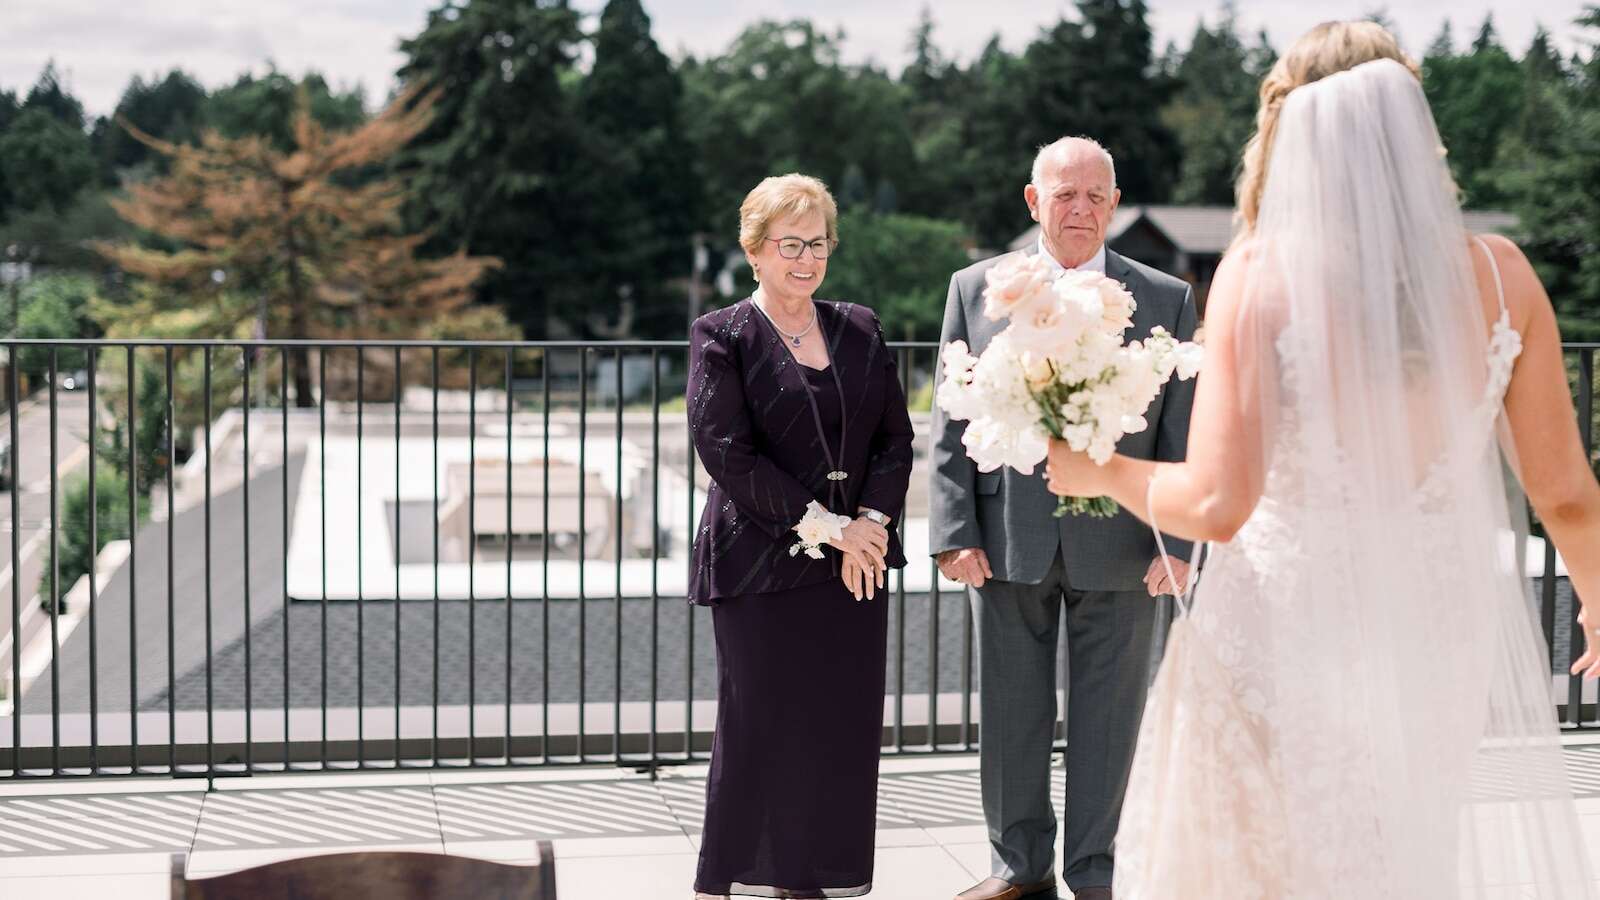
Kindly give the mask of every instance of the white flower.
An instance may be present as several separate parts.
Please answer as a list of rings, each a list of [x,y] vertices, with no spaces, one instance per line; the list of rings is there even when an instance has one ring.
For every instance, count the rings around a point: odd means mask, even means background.
[[[1058,284],[1058,290],[1041,293],[1013,310],[1007,333],[1019,348],[1054,357],[1068,356],[1080,337],[1099,321],[1102,312],[1097,293],[1084,295],[1061,291]]]
[[[1203,365],[1204,357],[1204,349],[1202,345],[1192,343],[1180,344],[1176,350],[1176,362],[1175,373],[1180,380],[1187,380],[1196,377]]]
[[[1024,427],[1008,427],[1006,423],[990,418],[983,418],[971,422],[963,433],[962,442],[969,456],[981,471],[986,472],[1007,466],[1025,474],[1032,474],[1036,467],[1047,456],[1049,435],[1038,426],[1037,420]]]
[[[1042,355],[1028,352],[1023,352],[1020,359],[1026,381],[1032,390],[1042,390],[1055,376],[1055,371],[1048,358]]]
[[[1011,316],[1016,309],[1048,289],[1054,277],[1053,267],[1040,255],[1030,255],[1018,253],[1003,259],[985,273],[984,315],[994,322]]]
[[[790,547],[789,553],[792,557],[803,550],[812,559],[822,559],[821,546],[841,537],[843,527],[851,521],[848,517],[831,513],[817,501],[813,500],[808,504],[806,512],[800,521],[793,528],[799,537],[799,542]]]
[[[977,361],[977,357],[972,355],[966,341],[958,339],[947,344],[941,352],[941,357],[944,364],[947,377],[958,377],[970,381],[970,374]]]
[[[1103,326],[1108,330],[1120,334],[1132,325],[1132,314],[1137,308],[1137,303],[1125,286],[1107,277],[1103,277],[1098,284],[1098,288],[1103,308]]]
[[[1035,290],[1037,271],[1018,260],[1007,261],[991,285],[1005,288],[994,295],[1014,300],[1009,308],[1010,324],[975,358],[964,342],[953,342],[943,350],[945,375],[936,392],[937,403],[953,419],[969,421],[961,439],[968,455],[985,473],[1004,466],[1031,474],[1046,455],[1052,433],[1099,464],[1109,461],[1122,437],[1148,429],[1147,409],[1171,377],[1193,378],[1204,357],[1198,345],[1180,342],[1159,327],[1145,340],[1124,345],[1121,333],[1130,324],[1134,301],[1123,286],[1097,273],[1068,272],[1050,284],[1049,290]]]

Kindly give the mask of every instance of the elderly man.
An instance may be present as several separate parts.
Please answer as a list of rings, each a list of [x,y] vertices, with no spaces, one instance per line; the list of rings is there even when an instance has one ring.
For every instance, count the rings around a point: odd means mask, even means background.
[[[1026,476],[1011,470],[979,473],[961,445],[963,426],[934,409],[930,546],[944,575],[969,587],[979,632],[982,797],[992,854],[992,877],[958,895],[958,900],[1006,900],[1055,891],[1054,856],[1056,825],[1049,787],[1056,704],[1056,650],[1064,611],[1068,650],[1066,794],[1062,877],[1078,900],[1110,900],[1114,837],[1146,693],[1157,617],[1153,597],[1182,589],[1168,582],[1149,529],[1125,512],[1114,518],[1051,517],[1057,501],[1038,474]],[[1095,270],[1125,284],[1138,303],[1127,339],[1143,338],[1157,325],[1187,341],[1196,331],[1196,306],[1189,284],[1106,249],[1104,237],[1120,199],[1112,156],[1093,139],[1066,138],[1040,149],[1024,194],[1032,218],[1041,225],[1038,243],[1020,252],[1045,254],[1061,270]],[[1118,448],[1127,455],[1170,461],[1184,458],[1194,383],[1172,381],[1150,408],[1147,430],[1127,437]],[[966,267],[951,279],[941,341],[965,340],[976,354],[1005,326],[982,316],[984,274],[998,259]],[[1187,558],[1190,547],[1169,538],[1168,548],[1175,558]],[[1177,578],[1186,580],[1188,567],[1174,561]]]

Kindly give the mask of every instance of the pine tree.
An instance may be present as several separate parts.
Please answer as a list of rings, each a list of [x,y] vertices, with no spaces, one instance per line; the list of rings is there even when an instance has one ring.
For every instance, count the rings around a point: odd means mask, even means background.
[[[1030,143],[1031,121],[1036,112],[1029,107],[1027,94],[1018,88],[1024,79],[1025,62],[1004,49],[997,36],[990,40],[968,73],[972,83],[970,101],[961,109],[964,201],[956,217],[971,224],[981,245],[992,248],[1004,247],[1030,223],[1021,192],[1029,179],[1031,162],[1036,144]]]
[[[34,212],[49,218],[63,214],[94,176],[94,164],[81,103],[64,87],[52,61],[19,105],[11,94],[0,94],[0,223]]]
[[[951,66],[933,39],[935,24],[930,6],[924,5],[917,24],[914,28],[909,43],[913,59],[901,73],[900,82],[910,92],[912,103],[923,110],[942,105],[948,100],[946,93]]]
[[[1178,203],[1232,205],[1234,181],[1244,145],[1253,132],[1260,63],[1237,35],[1235,9],[1231,3],[1225,5],[1222,18],[1213,30],[1199,22],[1187,52],[1182,55],[1173,73],[1180,86],[1171,103],[1162,111],[1162,120],[1177,136],[1182,152],[1174,198]]]
[[[982,113],[972,104],[973,78],[950,60],[934,40],[935,23],[929,8],[925,6],[908,42],[913,58],[899,78],[907,104],[907,113],[915,163],[912,171],[899,173],[895,193],[898,208],[912,214],[958,220],[969,217],[966,160],[968,149],[963,136],[969,115]]]
[[[463,246],[469,253],[499,257],[506,265],[485,280],[478,297],[504,309],[529,337],[545,337],[554,322],[581,322],[598,298],[596,286],[586,280],[593,217],[604,214],[604,197],[595,194],[597,145],[575,109],[565,83],[578,79],[572,66],[581,37],[578,15],[564,2],[527,3],[522,0],[449,0],[429,13],[427,27],[416,37],[400,42],[407,61],[398,72],[404,82],[440,92],[434,120],[396,162],[410,189],[404,215],[409,227],[431,233],[423,252],[443,255]]]
[[[1491,17],[1486,17],[1468,53],[1447,55],[1431,52],[1423,61],[1424,87],[1450,159],[1451,168],[1468,207],[1490,207],[1505,202],[1493,165],[1507,127],[1517,121],[1522,76],[1516,63],[1496,39]],[[1448,46],[1447,32],[1434,42],[1435,51]]]
[[[844,65],[840,59],[841,36],[822,33],[807,21],[757,23],[744,30],[725,54],[684,67],[685,79],[695,116],[688,126],[707,179],[707,229],[718,240],[731,244],[737,228],[737,209],[745,194],[767,175],[795,170],[815,175],[839,189],[852,165],[859,169],[865,188],[861,199],[870,203],[875,186],[888,179],[901,194],[903,181],[916,181],[916,160],[905,89],[877,67]]]
[[[346,92],[334,92],[319,73],[311,72],[297,80],[273,69],[261,77],[246,72],[232,84],[217,90],[205,97],[201,114],[204,125],[227,137],[263,136],[277,149],[287,151],[293,148],[295,139],[295,116],[303,107],[321,127],[336,130],[349,130],[366,120],[364,96],[359,89]]]
[[[116,184],[118,174],[145,163],[153,157],[164,165],[164,160],[122,128],[114,126],[115,117],[126,119],[147,134],[176,143],[192,143],[198,138],[207,101],[206,90],[183,70],[174,69],[163,78],[147,82],[136,75],[120,97],[113,116],[113,124],[99,133],[96,154],[102,169],[102,180],[108,184]]]
[[[1523,78],[1520,113],[1509,144],[1536,152],[1547,152],[1555,145],[1562,123],[1558,94],[1569,82],[1565,61],[1552,45],[1547,31],[1540,27],[1519,65]]]
[[[609,0],[594,38],[596,58],[579,91],[581,113],[592,129],[602,158],[592,161],[598,176],[594,191],[607,199],[596,207],[588,229],[594,237],[585,280],[593,286],[599,314],[611,314],[604,302],[615,299],[618,324],[630,318],[621,298],[626,297],[637,311],[638,328],[655,337],[679,332],[684,315],[678,293],[669,286],[690,271],[693,237],[701,217],[701,185],[698,168],[682,125],[683,87],[679,76],[651,36],[651,22],[638,0]]]
[[[123,121],[131,135],[171,161],[171,174],[128,187],[128,196],[112,203],[121,217],[179,247],[174,251],[131,243],[98,245],[101,254],[148,287],[127,304],[103,306],[98,315],[112,336],[264,337],[298,339],[398,339],[419,337],[441,320],[461,314],[471,301],[473,284],[498,261],[462,253],[436,260],[420,260],[416,252],[426,235],[399,229],[399,210],[404,198],[401,182],[390,177],[351,187],[342,180],[348,173],[384,163],[428,124],[435,98],[412,89],[361,128],[332,133],[316,123],[304,103],[294,115],[294,147],[288,151],[276,150],[266,136],[228,138],[208,129],[198,146],[164,142]],[[295,356],[294,389],[300,406],[314,403],[306,354]],[[381,373],[393,357],[379,352],[373,359]]]
[[[34,109],[41,110],[57,121],[81,132],[85,128],[86,120],[82,105],[64,86],[52,60],[46,66],[35,85],[31,88],[22,106],[23,111]]]
[[[1161,202],[1169,197],[1178,163],[1178,144],[1172,132],[1148,111],[1164,106],[1176,87],[1160,75],[1154,57],[1146,4],[1140,0],[1078,0],[1079,21],[1062,20],[1029,46],[1024,56],[1026,104],[1032,112],[1030,132],[1018,136],[1024,143],[1038,146],[1065,135],[1084,134],[1098,139],[1116,158],[1118,181],[1125,197],[1139,203]]]
[[[1496,184],[1510,196],[1520,219],[1522,233],[1519,242],[1532,260],[1559,313],[1563,338],[1576,341],[1600,341],[1600,192],[1592,187],[1600,184],[1600,52],[1591,41],[1588,59],[1583,59],[1558,82],[1547,85],[1541,99],[1559,125],[1547,135],[1543,146],[1529,146],[1502,156]],[[1589,29],[1600,29],[1600,7],[1590,5],[1578,23]],[[1534,61],[1531,69],[1543,69],[1547,63]]]

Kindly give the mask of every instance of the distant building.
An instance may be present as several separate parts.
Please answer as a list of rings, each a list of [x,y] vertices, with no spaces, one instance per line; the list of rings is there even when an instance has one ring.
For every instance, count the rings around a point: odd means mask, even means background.
[[[1182,278],[1194,285],[1202,310],[1214,274],[1222,255],[1235,235],[1234,211],[1231,207],[1211,206],[1123,205],[1114,215],[1108,231],[1107,245],[1117,252]],[[1514,235],[1520,221],[1515,214],[1501,211],[1467,211],[1464,216],[1468,229],[1475,232]],[[1038,241],[1039,226],[1035,225],[1010,243],[1008,250],[1022,249]]]

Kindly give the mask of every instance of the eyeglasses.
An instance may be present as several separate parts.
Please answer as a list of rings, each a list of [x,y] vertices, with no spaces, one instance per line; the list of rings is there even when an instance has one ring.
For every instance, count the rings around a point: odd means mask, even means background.
[[[820,239],[808,242],[798,237],[786,237],[781,239],[768,238],[765,240],[778,244],[778,252],[781,257],[792,260],[799,259],[808,246],[814,259],[822,260],[827,259],[838,242],[831,239]]]

